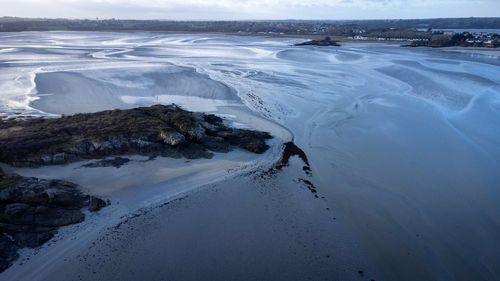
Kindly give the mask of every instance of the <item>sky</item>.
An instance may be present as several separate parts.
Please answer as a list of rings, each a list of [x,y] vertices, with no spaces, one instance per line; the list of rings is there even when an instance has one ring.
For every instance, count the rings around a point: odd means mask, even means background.
[[[460,17],[500,17],[500,0],[0,0],[0,16],[59,18],[104,19],[114,18],[121,19],[160,19],[183,20],[237,20],[260,19],[368,19]]]

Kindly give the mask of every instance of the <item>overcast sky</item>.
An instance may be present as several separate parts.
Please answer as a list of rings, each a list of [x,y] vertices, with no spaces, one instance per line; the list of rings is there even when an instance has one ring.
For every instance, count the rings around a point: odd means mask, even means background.
[[[104,18],[202,20],[267,19],[370,19],[393,18],[424,18],[447,17],[491,17],[500,16],[500,0],[0,0],[0,16],[41,17],[53,18],[57,17],[72,18]]]

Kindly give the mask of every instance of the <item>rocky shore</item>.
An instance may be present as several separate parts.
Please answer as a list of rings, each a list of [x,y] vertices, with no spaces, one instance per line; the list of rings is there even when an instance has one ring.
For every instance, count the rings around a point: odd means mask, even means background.
[[[5,174],[0,168],[0,272],[6,269],[18,257],[17,250],[24,247],[36,248],[52,238],[60,226],[78,223],[84,220],[85,216],[81,211],[85,206],[91,211],[97,211],[108,204],[100,198],[83,194],[75,184],[60,180],[50,180],[24,177],[14,174]]]
[[[57,118],[42,118],[22,120],[6,120],[0,121],[0,161],[18,167],[28,166],[35,167],[43,165],[56,165],[86,159],[96,159],[114,155],[125,155],[136,154],[154,157],[159,156],[195,158],[212,158],[212,152],[228,152],[236,146],[254,153],[262,153],[269,148],[265,141],[272,137],[265,132],[231,128],[225,125],[222,119],[218,116],[186,111],[175,105],[155,105],[150,107],[143,107],[125,110],[114,110],[85,114],[79,114]]]
[[[236,146],[254,153],[262,153],[269,148],[265,141],[272,137],[265,132],[231,128],[225,125],[222,118],[212,115],[186,111],[175,105],[157,105],[149,107],[143,107],[126,110],[114,110],[85,114],[79,114],[57,118],[42,118],[19,120],[14,119],[0,120],[0,161],[17,167],[33,167],[63,164],[80,160],[98,159],[81,167],[93,168],[125,165],[130,159],[116,156],[138,154],[153,158],[157,156],[196,158],[211,158],[214,152],[228,152]],[[23,177],[16,174],[6,174],[0,169],[0,271],[5,270],[18,257],[17,250],[24,247],[38,247],[53,237],[59,227],[84,221],[85,216],[81,210],[86,207],[92,212],[106,206],[106,202],[99,198],[83,194],[74,183],[63,181]],[[107,156],[115,156],[112,160]]]

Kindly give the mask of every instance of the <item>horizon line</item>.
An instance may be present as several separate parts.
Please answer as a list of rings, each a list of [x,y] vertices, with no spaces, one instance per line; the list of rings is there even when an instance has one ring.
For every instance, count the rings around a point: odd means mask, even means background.
[[[220,22],[234,22],[241,21],[239,22],[252,21],[375,21],[398,20],[426,20],[449,19],[469,19],[473,18],[484,19],[500,19],[500,17],[481,16],[461,17],[440,17],[418,18],[377,18],[355,19],[312,19],[314,18],[306,19],[293,18],[285,19],[223,19],[219,20],[207,19],[173,19],[157,18],[149,19],[127,18],[102,18],[98,17],[92,18],[82,18],[60,17],[31,17],[13,16],[3,15],[5,16],[0,16],[0,18],[15,18],[20,19],[43,20],[95,20],[124,20],[147,21],[172,21],[176,22],[189,21]]]

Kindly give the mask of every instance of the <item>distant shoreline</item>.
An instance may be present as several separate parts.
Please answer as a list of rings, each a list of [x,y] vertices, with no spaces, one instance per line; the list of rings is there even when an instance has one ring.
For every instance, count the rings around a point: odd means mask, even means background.
[[[277,34],[259,34],[247,33],[225,32],[194,32],[172,31],[140,31],[132,30],[130,31],[97,31],[100,32],[114,32],[135,33],[139,33],[143,32],[147,33],[170,34],[215,34],[235,36],[256,37],[281,38],[312,40],[320,40],[326,37],[323,35]],[[480,47],[464,47],[460,46],[440,47],[435,47],[419,46],[414,48],[442,49],[447,51],[464,52],[473,51],[473,53],[480,53],[482,50],[484,53],[500,55],[500,48]],[[340,43],[348,43],[371,44],[397,45],[402,44],[407,44],[409,41],[387,40],[383,41],[373,40],[361,40],[351,39],[341,36],[330,36],[332,41],[336,41]]]
[[[253,37],[261,37],[291,39],[318,40],[325,38],[324,35],[291,34],[279,34],[275,33],[271,34],[247,33],[229,32],[204,32],[182,31],[161,31],[139,30],[97,30],[93,31],[63,30],[55,30],[51,31],[34,31],[37,32],[103,32],[126,33],[144,33],[167,34],[213,34],[234,36]],[[460,46],[440,47],[417,46],[413,48],[441,49],[450,52],[455,52],[488,55],[493,55],[500,56],[500,48],[480,47],[464,47]],[[383,41],[373,40],[360,40],[352,39],[342,36],[330,36],[332,40],[340,43],[357,44],[370,44],[393,45],[398,45],[407,44],[409,41],[387,40]],[[34,32],[32,31],[16,31],[19,32]],[[12,33],[10,32],[0,32],[0,34],[5,33]]]

